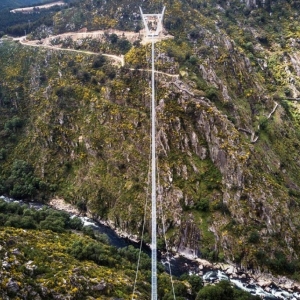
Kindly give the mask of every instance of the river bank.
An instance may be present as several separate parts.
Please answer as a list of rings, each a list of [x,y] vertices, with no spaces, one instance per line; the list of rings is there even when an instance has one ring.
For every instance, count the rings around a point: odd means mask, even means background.
[[[300,283],[299,283],[284,276],[275,276],[269,273],[264,273],[257,271],[241,269],[232,264],[224,263],[210,263],[209,261],[183,253],[177,253],[168,261],[163,259],[162,261],[165,265],[170,264],[172,268],[172,261],[181,258],[187,259],[183,264],[187,264],[186,269],[190,272],[202,276],[205,282],[211,283],[226,279],[230,280],[240,288],[252,293],[259,295],[264,299],[300,299]],[[138,243],[139,241],[138,237],[114,228],[113,224],[106,221],[100,220],[89,213],[85,216],[103,225],[108,227],[115,232],[119,238],[126,239],[134,243]],[[79,216],[83,216],[83,214],[74,206],[64,201],[64,199],[58,198],[50,199],[49,205],[58,210],[63,210],[69,213]]]

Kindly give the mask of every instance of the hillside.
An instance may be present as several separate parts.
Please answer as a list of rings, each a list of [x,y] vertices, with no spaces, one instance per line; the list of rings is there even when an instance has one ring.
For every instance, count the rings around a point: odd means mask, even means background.
[[[151,259],[146,253],[141,253],[131,245],[123,248],[118,248],[107,245],[109,238],[88,226],[84,226],[80,219],[63,212],[44,207],[37,210],[26,205],[13,202],[8,203],[0,199],[0,246],[1,268],[0,295],[1,299],[125,299],[150,299],[150,275]],[[235,288],[227,281],[212,287],[204,287],[200,276],[184,274],[179,278],[173,278],[173,286],[177,299],[195,299],[221,292],[222,298],[225,293],[229,300],[254,300],[259,298]],[[162,299],[172,299],[170,276],[164,270],[163,264],[158,264],[158,279],[159,283],[158,296]],[[136,274],[138,256],[140,261],[138,274]],[[138,279],[134,290],[133,287],[136,279]]]
[[[35,5],[49,3],[49,2],[53,2],[55,1],[47,0],[2,0],[0,4],[0,9],[7,8],[13,9],[13,8],[30,6]]]
[[[60,10],[57,6],[55,6],[46,10],[37,10],[28,14],[26,13],[13,13],[10,11],[17,8],[21,8],[29,6],[41,5],[49,3],[55,1],[47,0],[3,0],[0,4],[0,37],[6,34],[17,36],[23,36],[26,32],[27,34],[34,30],[42,24],[50,26],[53,22],[52,20],[53,12]],[[70,5],[71,1],[64,1]]]
[[[165,28],[174,38],[156,43],[156,68],[164,73],[157,74],[158,153],[160,176],[159,188],[166,220],[167,238],[175,251],[198,254],[207,259],[233,262],[245,268],[284,274],[299,279],[299,220],[300,206],[299,105],[297,101],[300,93],[299,34],[299,3],[295,1],[255,1],[239,2],[166,0]],[[149,67],[150,47],[137,41],[128,41],[125,37],[107,33],[103,40],[86,38],[76,42],[69,39],[56,42],[62,47],[100,51],[99,55],[89,55],[28,46],[4,40],[0,46],[0,128],[0,192],[17,198],[42,199],[46,201],[53,195],[57,195],[124,231],[139,235],[142,227],[144,203],[147,192],[147,183],[149,148],[149,120],[150,110]],[[86,27],[88,31],[113,29],[138,32],[142,27],[138,6],[142,5],[144,12],[160,9],[162,2],[85,0],[55,14],[51,25],[44,27],[44,32],[55,34],[79,30]],[[100,53],[125,53],[125,67],[118,67]],[[149,220],[147,220],[146,242],[149,239]],[[38,31],[33,31],[31,37],[36,39]],[[178,78],[167,75],[179,74]],[[159,241],[163,249],[163,238]]]
[[[82,227],[82,222],[78,218],[70,219],[68,214],[62,213],[46,208],[39,210],[31,209],[27,206],[14,203],[5,203],[1,198],[0,203],[0,243],[1,271],[0,294],[1,299],[84,299],[96,297],[103,299],[110,299],[114,297],[124,297],[128,299],[131,289],[134,273],[131,269],[129,255],[135,256],[135,250],[130,248],[126,249],[116,249],[107,245],[105,236],[99,235],[95,236],[90,228]],[[143,291],[141,287],[142,296],[146,298],[149,289],[147,286]],[[149,261],[147,257],[143,259],[146,266]],[[123,269],[118,265],[122,261]],[[70,232],[71,227],[77,231]]]

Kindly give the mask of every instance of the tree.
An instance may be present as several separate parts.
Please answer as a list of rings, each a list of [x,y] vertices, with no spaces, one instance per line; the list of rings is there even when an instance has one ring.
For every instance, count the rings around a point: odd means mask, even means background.
[[[36,227],[37,227],[35,222],[32,216],[23,216],[20,221],[20,227],[26,229],[36,229]]]
[[[241,291],[236,289],[232,287],[229,281],[224,281],[224,280],[217,283],[219,284],[213,285],[208,285],[201,289],[197,295],[196,300],[258,300],[261,298],[257,296],[252,296],[251,294],[244,291]]]
[[[192,291],[191,289],[192,296],[196,296],[197,294],[203,286],[203,282],[201,277],[197,275],[192,275],[184,274],[179,278],[182,280],[186,280],[191,285]]]
[[[102,55],[100,55],[96,57],[93,62],[92,67],[96,69],[101,68],[106,62],[106,58]]]
[[[0,160],[5,160],[7,155],[7,153],[6,149],[2,148],[0,150]]]
[[[196,300],[233,300],[234,298],[233,294],[234,296],[233,290],[229,282],[227,281],[221,281],[221,282],[214,286],[214,285],[205,286],[198,294],[196,298]]]
[[[4,187],[6,192],[12,197],[16,199],[26,199],[31,198],[36,195],[38,190],[42,188],[45,189],[48,187],[40,180],[34,176],[34,170],[33,166],[25,161],[21,160],[15,160],[12,167],[11,174],[5,182],[5,186]]]
[[[23,126],[23,122],[20,118],[15,116],[16,117],[14,117],[10,120],[5,123],[4,127],[6,130],[10,130],[15,131],[19,128],[21,128]]]
[[[58,218],[55,216],[50,216],[52,215],[48,216],[47,217],[44,221],[41,221],[40,224],[40,228],[43,229],[50,230],[56,232],[63,232],[65,231],[64,226],[65,228],[65,223],[63,219],[64,218]]]
[[[21,217],[17,215],[11,215],[5,223],[4,226],[7,226],[19,228],[22,226],[20,226],[21,221]]]
[[[81,230],[83,226],[83,223],[80,218],[76,217],[72,217],[74,218],[70,218],[68,223],[68,227],[72,229],[79,230]]]
[[[113,33],[114,34],[109,35],[108,37],[111,43],[113,44],[117,43],[118,39],[118,36],[117,35]]]
[[[120,50],[122,54],[123,54],[127,53],[130,49],[132,45],[131,44],[127,39],[123,38],[117,41],[117,46]]]

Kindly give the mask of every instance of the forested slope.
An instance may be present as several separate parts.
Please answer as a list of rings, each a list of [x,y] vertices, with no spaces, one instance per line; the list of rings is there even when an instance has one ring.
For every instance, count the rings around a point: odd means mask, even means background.
[[[29,33],[33,30],[42,25],[42,24],[50,26],[53,24],[52,20],[52,16],[51,12],[59,10],[58,6],[45,11],[36,11],[33,13],[28,14],[20,13],[15,13],[9,12],[13,9],[21,7],[33,6],[37,5],[41,5],[55,1],[47,0],[3,0],[0,4],[0,38],[5,34],[10,34],[16,36],[22,36]],[[72,2],[70,1],[66,1],[67,3]]]

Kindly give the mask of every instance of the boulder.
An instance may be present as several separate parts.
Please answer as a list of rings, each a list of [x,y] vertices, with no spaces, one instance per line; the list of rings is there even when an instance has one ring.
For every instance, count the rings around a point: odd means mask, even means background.
[[[205,267],[203,268],[212,268],[212,264],[208,261],[203,259],[197,258],[196,261],[200,264],[198,265],[203,267],[201,268]]]
[[[21,253],[18,248],[16,248],[12,250],[12,253],[15,255],[21,255]]]
[[[3,261],[2,263],[2,267],[5,269],[7,269],[11,268],[11,263],[10,265],[7,261]]]
[[[265,278],[260,278],[257,280],[257,284],[262,287],[266,287],[271,285],[272,281],[271,280],[263,279]]]
[[[107,284],[103,279],[100,283],[94,286],[93,285],[93,290],[97,291],[101,291],[105,290],[106,286],[107,288]]]
[[[11,277],[6,285],[6,289],[7,287],[8,292],[15,294],[19,291],[20,288],[18,282],[14,281]]]
[[[230,265],[226,270],[225,269],[226,274],[231,275],[235,274],[237,270],[236,271],[236,267]]]

